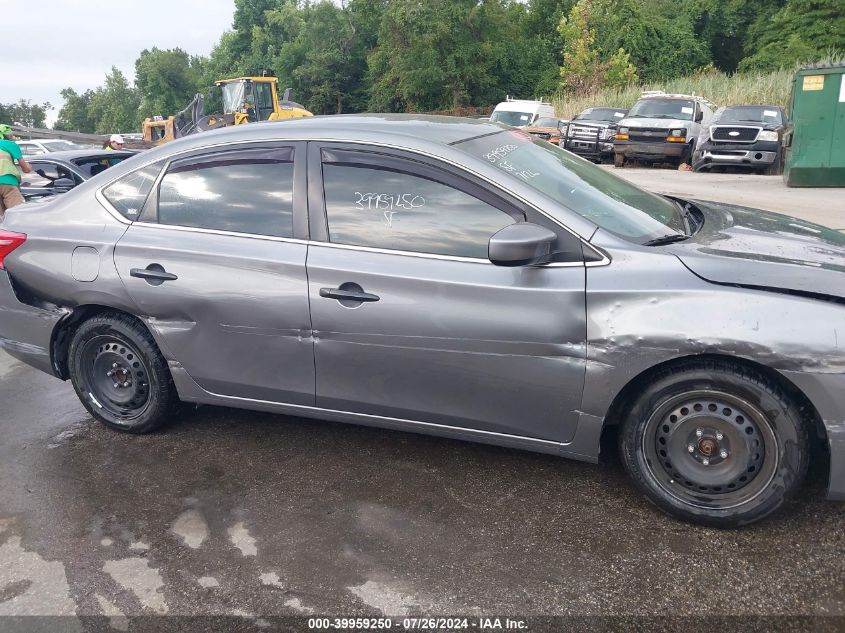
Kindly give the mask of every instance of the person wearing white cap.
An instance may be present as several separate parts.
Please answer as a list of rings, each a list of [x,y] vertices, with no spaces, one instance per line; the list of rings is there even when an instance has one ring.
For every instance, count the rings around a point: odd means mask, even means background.
[[[112,134],[109,139],[109,140],[104,146],[103,150],[119,150],[124,148],[125,144],[124,138],[119,134]]]

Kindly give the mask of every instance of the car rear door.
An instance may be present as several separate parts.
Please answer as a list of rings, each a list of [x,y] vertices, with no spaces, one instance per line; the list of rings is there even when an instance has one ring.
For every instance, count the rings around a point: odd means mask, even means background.
[[[307,262],[315,350],[317,407],[437,425],[560,442],[572,439],[585,376],[585,268],[582,260],[539,267],[500,268],[487,261],[488,238],[505,226],[528,219],[552,228],[580,254],[580,242],[560,226],[506,196],[434,161],[378,148],[309,144],[309,205],[312,241]]]
[[[116,247],[115,263],[129,294],[171,355],[205,391],[228,396],[314,406],[314,365],[305,268],[307,225],[305,206],[305,158],[303,145],[278,143],[264,146],[233,146],[200,152],[169,162],[157,180],[137,222],[132,223]]]

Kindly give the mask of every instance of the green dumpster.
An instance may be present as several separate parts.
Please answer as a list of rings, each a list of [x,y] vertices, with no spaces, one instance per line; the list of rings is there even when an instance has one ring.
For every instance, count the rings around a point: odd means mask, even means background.
[[[793,83],[790,117],[791,121],[784,138],[784,179],[788,187],[845,187],[845,61],[834,64],[822,64],[803,67],[797,71]]]

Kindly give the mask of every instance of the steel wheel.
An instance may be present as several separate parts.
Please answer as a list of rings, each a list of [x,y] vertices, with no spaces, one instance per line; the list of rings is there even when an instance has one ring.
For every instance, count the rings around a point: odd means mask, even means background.
[[[642,493],[659,508],[679,518],[714,527],[735,527],[761,520],[774,512],[796,493],[806,473],[809,454],[809,432],[812,422],[800,402],[800,395],[790,390],[773,375],[727,359],[687,359],[656,371],[631,394],[619,438],[620,453],[626,470]]]
[[[150,403],[149,370],[138,351],[129,342],[112,335],[92,337],[82,348],[83,377],[92,403],[116,418],[118,423],[131,424],[133,420],[142,415]]]
[[[684,503],[700,507],[728,509],[749,502],[770,484],[778,464],[777,439],[763,412],[749,402],[728,393],[702,390],[679,395],[669,399],[656,409],[646,424],[642,447],[650,473],[665,492]]]
[[[178,407],[178,397],[167,365],[148,330],[136,319],[128,315],[111,313],[94,317],[82,323],[74,333],[68,355],[69,374],[77,394],[83,404],[94,417],[115,430],[132,433],[146,433],[159,427],[170,419]]]

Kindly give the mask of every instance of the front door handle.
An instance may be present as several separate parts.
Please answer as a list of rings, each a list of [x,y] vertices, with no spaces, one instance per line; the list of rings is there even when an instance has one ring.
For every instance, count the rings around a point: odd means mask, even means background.
[[[158,264],[150,264],[146,269],[134,268],[130,269],[130,276],[132,277],[144,279],[151,285],[157,286],[166,281],[173,281],[178,279],[177,275],[165,271],[163,267]]]
[[[354,284],[344,284],[339,288],[321,288],[319,292],[321,297],[335,299],[341,302],[375,302],[380,300],[380,296],[365,292],[358,286]],[[344,286],[355,286],[345,288]]]

